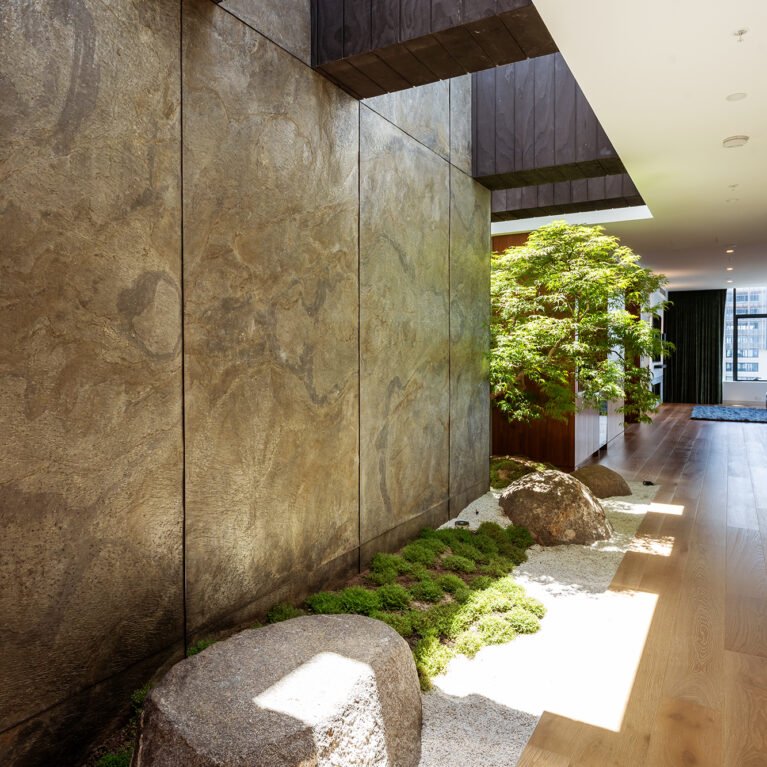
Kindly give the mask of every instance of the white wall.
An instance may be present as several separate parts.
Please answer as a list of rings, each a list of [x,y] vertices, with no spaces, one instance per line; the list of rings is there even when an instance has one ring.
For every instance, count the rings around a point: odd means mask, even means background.
[[[575,438],[574,461],[576,468],[581,464],[590,456],[600,448],[599,421],[599,415],[597,410],[588,409],[576,414],[575,417]]]
[[[723,399],[724,403],[747,403],[757,407],[764,407],[767,394],[767,381],[745,381],[729,382],[725,381],[723,384]]]

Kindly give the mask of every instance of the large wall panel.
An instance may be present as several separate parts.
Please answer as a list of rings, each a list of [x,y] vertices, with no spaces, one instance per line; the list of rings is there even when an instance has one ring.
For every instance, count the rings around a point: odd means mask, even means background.
[[[446,159],[450,156],[450,81],[441,81],[367,99],[361,102]]]
[[[213,0],[219,2],[221,6],[264,35],[296,56],[307,64],[311,64],[311,19],[310,0]]]
[[[490,423],[488,369],[490,302],[490,259],[491,243],[490,222],[487,214],[490,203],[490,192],[461,171],[451,167],[450,264],[450,328],[451,348],[450,371],[450,514],[455,516],[470,502],[487,491],[489,484]]]
[[[76,0],[5,0],[0,6],[0,168],[0,424],[0,612],[2,651],[0,668],[0,762],[4,764],[71,764],[69,747],[86,737],[82,704],[104,679],[111,678],[98,697],[101,721],[126,708],[136,671],[148,657],[153,670],[181,649],[183,640],[180,242],[179,6],[175,0],[151,2]]]
[[[472,76],[468,74],[450,80],[450,162],[468,174],[472,174]]]
[[[357,564],[358,528],[358,348],[357,217],[358,103],[281,49],[207,0],[184,0],[184,185],[187,534],[187,610],[189,631],[243,621],[282,598],[296,598],[309,586],[313,571],[328,574]]]
[[[448,339],[449,164],[369,109],[362,107],[360,129],[361,194],[360,199],[360,388],[361,539],[363,563],[378,548],[392,548],[414,532],[419,525],[447,520],[449,446],[448,421],[449,406]]]

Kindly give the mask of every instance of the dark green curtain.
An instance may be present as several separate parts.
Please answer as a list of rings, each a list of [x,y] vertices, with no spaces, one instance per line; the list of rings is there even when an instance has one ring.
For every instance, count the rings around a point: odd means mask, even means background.
[[[675,345],[675,351],[668,360],[664,382],[664,400],[668,402],[700,404],[720,404],[722,400],[722,370],[724,321],[726,290],[704,290],[700,291],[675,291],[668,294],[672,304],[665,314],[664,321],[667,340]]]

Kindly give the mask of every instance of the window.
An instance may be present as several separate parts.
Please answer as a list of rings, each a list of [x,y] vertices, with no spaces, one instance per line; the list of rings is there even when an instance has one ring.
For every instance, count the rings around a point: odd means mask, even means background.
[[[723,352],[725,373],[724,381],[767,380],[767,288],[728,289],[725,313],[725,335]],[[732,363],[737,358],[737,364]]]

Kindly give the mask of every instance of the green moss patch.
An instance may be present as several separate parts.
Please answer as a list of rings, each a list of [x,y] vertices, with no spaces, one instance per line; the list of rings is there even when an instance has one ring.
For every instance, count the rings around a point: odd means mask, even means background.
[[[520,456],[492,456],[490,462],[490,486],[495,489],[502,489],[518,479],[533,472],[557,468],[548,463],[537,462]]]
[[[429,689],[432,677],[444,671],[451,658],[458,654],[472,656],[484,646],[509,641],[520,634],[537,631],[544,612],[543,605],[526,595],[509,574],[516,565],[526,559],[525,549],[533,543],[526,528],[513,527],[505,528],[486,521],[475,533],[464,528],[422,529],[415,540],[403,547],[401,554],[377,553],[372,561],[370,572],[359,578],[363,585],[351,585],[342,590],[318,592],[307,598],[303,610],[283,603],[269,610],[269,621],[284,620],[307,612],[317,614],[356,613],[385,622],[408,641],[412,649],[423,689]]]

